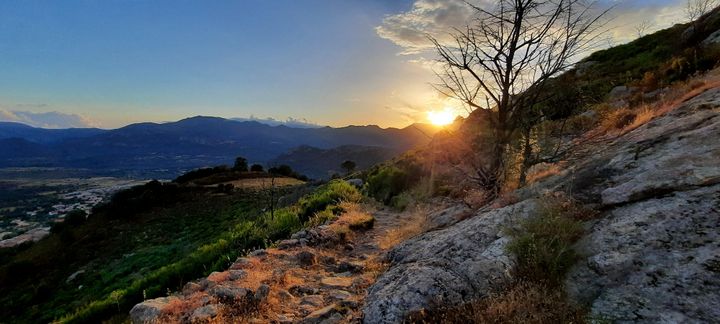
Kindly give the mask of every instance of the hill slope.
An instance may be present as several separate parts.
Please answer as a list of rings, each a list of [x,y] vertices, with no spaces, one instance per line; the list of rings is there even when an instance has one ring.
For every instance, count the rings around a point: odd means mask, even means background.
[[[349,160],[356,163],[356,169],[364,169],[390,159],[399,153],[398,151],[391,148],[372,146],[344,145],[335,148],[327,149],[322,149],[309,146],[301,146],[277,157],[270,162],[271,165],[276,165],[285,164],[290,165],[300,173],[308,176],[312,178],[327,178],[335,174],[343,175],[346,171],[341,168],[342,163]]]

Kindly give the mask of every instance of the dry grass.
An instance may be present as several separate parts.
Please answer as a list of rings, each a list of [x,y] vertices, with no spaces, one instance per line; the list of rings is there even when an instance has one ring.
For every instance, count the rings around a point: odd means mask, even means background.
[[[345,212],[337,218],[338,219],[329,225],[330,230],[334,231],[342,240],[352,240],[352,231],[357,230],[366,230],[373,227],[375,220],[368,210],[365,209],[357,203],[343,202],[339,205]]]
[[[634,108],[626,107],[612,110],[610,109],[602,109],[605,111],[599,111],[602,117],[599,127],[588,134],[612,134],[623,135],[647,123],[655,118],[663,115],[673,110],[678,107],[683,103],[699,95],[708,90],[720,87],[720,69],[716,69],[704,75],[693,78],[686,81],[677,83],[668,88],[658,100]]]
[[[365,273],[369,275],[373,280],[385,272],[386,272],[389,267],[388,263],[383,262],[381,257],[377,256],[373,256],[373,257],[368,259],[365,264]]]
[[[649,106],[645,104],[645,106],[635,110],[635,117],[632,122],[624,127],[621,132],[624,134],[633,130],[645,124],[650,121],[656,117],[660,115]]]
[[[171,299],[167,306],[163,308],[161,317],[155,322],[160,323],[183,323],[183,318],[189,316],[196,309],[204,305],[203,298],[204,294],[197,292],[184,298]]]
[[[424,208],[418,207],[413,210],[406,211],[409,215],[400,225],[387,231],[384,236],[380,238],[378,244],[381,249],[389,249],[406,240],[422,233],[429,229],[430,223],[427,217],[428,211]]]
[[[463,196],[462,201],[470,207],[470,208],[475,209],[479,208],[486,204],[488,200],[488,196],[486,192],[482,190],[475,188],[471,188],[465,192],[464,198]]]
[[[535,323],[541,324],[550,323],[585,323],[585,312],[582,308],[567,302],[565,297],[561,291],[548,288],[542,285],[530,283],[519,283],[500,293],[481,300],[456,307],[446,308],[431,312],[425,311],[418,312],[410,316],[407,322],[418,323]]]
[[[219,283],[224,282],[228,280],[230,275],[228,271],[223,271],[225,272],[213,272],[207,279],[216,283]]]
[[[620,130],[633,123],[636,117],[636,113],[633,109],[627,108],[619,108],[609,113],[605,116],[601,122],[600,126],[602,130],[606,133],[612,132]]]
[[[556,175],[562,172],[564,167],[564,162],[559,162],[557,163],[543,163],[536,165],[532,167],[528,170],[527,179],[527,183],[529,184],[533,183],[550,176]]]

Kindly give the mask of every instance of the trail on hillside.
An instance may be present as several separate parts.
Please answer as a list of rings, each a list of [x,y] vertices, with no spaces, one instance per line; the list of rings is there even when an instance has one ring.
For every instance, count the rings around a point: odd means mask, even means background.
[[[208,278],[186,284],[182,292],[168,297],[145,301],[134,308],[131,314],[134,322],[187,323],[207,322],[212,323],[346,323],[359,322],[362,316],[361,309],[368,289],[384,269],[382,259],[387,250],[407,237],[420,232],[424,221],[424,213],[415,211],[401,213],[364,206],[356,206],[331,223],[295,233],[290,239],[279,242],[275,247],[252,252],[246,257],[240,258],[226,271],[212,273]],[[354,228],[355,219],[369,213],[375,218],[372,228]]]

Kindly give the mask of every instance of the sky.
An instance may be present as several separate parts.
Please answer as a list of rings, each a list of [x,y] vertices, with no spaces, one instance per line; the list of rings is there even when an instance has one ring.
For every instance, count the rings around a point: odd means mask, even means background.
[[[402,127],[414,122],[426,122],[427,112],[448,109],[461,113],[460,108],[437,94],[430,85],[435,78],[428,64],[434,57],[423,33],[443,33],[450,27],[460,25],[469,17],[468,9],[458,0],[237,0],[233,1],[145,0],[24,0],[0,1],[0,120],[18,121],[41,127],[92,127],[113,128],[144,121],[165,122],[198,115],[227,117],[288,119],[333,126],[377,124],[383,127]],[[599,7],[615,5],[608,23],[607,46],[626,42],[636,37],[635,26],[645,20],[650,26],[647,32],[682,22],[683,0],[600,0]]]

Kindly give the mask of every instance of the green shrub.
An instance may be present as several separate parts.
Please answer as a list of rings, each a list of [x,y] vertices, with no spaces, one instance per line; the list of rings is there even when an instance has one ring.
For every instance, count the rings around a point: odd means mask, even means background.
[[[327,222],[336,218],[336,214],[333,211],[331,207],[329,207],[322,211],[315,213],[306,224],[307,227],[316,227],[324,224]]]
[[[315,213],[325,210],[328,206],[335,205],[342,201],[355,202],[359,202],[362,198],[362,194],[352,185],[342,180],[333,180],[318,189],[314,193],[300,199],[298,203],[299,208],[299,212],[298,216],[303,223],[307,222]]]
[[[403,211],[408,207],[412,205],[417,201],[409,191],[404,191],[391,199],[390,204],[393,207],[401,211]]]
[[[529,281],[535,281],[550,284],[557,284],[561,282],[569,268],[577,261],[577,255],[572,246],[583,234],[582,223],[575,219],[563,210],[550,205],[542,206],[540,213],[521,222],[519,228],[508,230],[511,240],[506,249],[517,258],[517,272],[520,277]]]
[[[368,195],[385,204],[390,204],[393,198],[409,188],[412,181],[411,177],[406,171],[392,165],[390,166],[382,166],[368,176],[367,183],[367,189]]]
[[[272,216],[268,211],[263,217],[263,222],[267,238],[272,241],[289,236],[289,235],[302,228],[302,223],[299,218],[295,208],[290,207],[279,209],[274,211]]]

